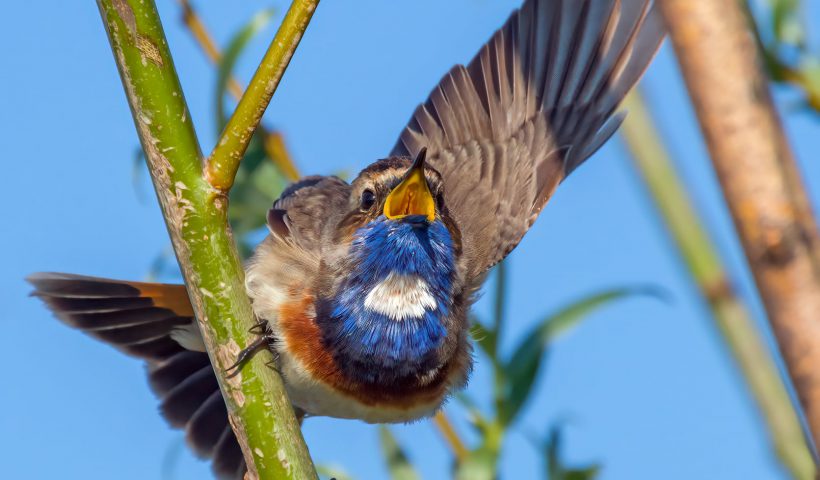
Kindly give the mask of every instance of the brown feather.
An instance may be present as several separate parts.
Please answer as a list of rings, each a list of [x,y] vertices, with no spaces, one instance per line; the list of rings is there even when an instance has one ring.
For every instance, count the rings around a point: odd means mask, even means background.
[[[220,479],[241,479],[245,466],[238,444],[228,423],[226,408],[207,354],[197,351],[186,350],[170,336],[172,331],[183,326],[191,326],[194,321],[193,310],[184,286],[125,281],[58,273],[37,273],[26,279],[36,288],[32,295],[41,299],[61,321],[111,345],[126,353],[147,360],[149,383],[161,402],[161,412],[172,426],[185,429],[187,441],[197,455],[213,458],[212,468]]]
[[[444,77],[425,103],[418,107],[393,151],[394,155],[412,157],[427,146],[429,163],[444,176],[445,200],[464,237],[465,279],[470,288],[482,280],[484,272],[501,260],[518,244],[560,182],[606,141],[618,127],[623,117],[612,113],[643,72],[665,36],[653,0],[527,0],[466,66],[457,66]]]

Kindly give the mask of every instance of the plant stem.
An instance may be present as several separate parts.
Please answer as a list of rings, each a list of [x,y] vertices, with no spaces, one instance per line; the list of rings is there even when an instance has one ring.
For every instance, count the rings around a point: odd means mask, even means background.
[[[820,323],[816,320],[820,307],[820,273],[816,226],[808,206],[803,200],[807,198],[773,104],[741,3],[736,0],[715,0],[707,2],[693,2],[689,0],[662,0],[660,4],[722,188],[759,291],[802,406],[815,444],[820,440],[820,346]]]
[[[209,60],[215,64],[221,61],[222,55],[218,47],[202,21],[194,9],[189,0],[177,0],[182,10],[182,19],[184,24],[205,53]],[[237,99],[241,98],[244,91],[243,87],[236,78],[232,77],[228,80],[228,88],[232,95]]]
[[[320,0],[294,0],[251,81],[224,130],[206,165],[205,176],[209,183],[217,190],[226,191],[230,189],[241,160],[276,88]]]
[[[458,435],[454,427],[446,415],[443,410],[439,410],[433,418],[433,422],[441,433],[446,442],[450,446],[457,463],[462,462],[467,456],[469,451]]]
[[[776,453],[793,478],[807,480],[813,478],[814,463],[797,415],[771,355],[753,322],[748,310],[736,293],[717,252],[700,222],[691,201],[677,175],[648,110],[639,92],[635,89],[624,101],[623,106],[629,113],[620,131],[629,149],[636,168],[643,179],[688,270],[708,304],[719,329],[745,379],[762,414]]]
[[[276,373],[265,365],[269,353],[258,354],[233,378],[225,378],[224,372],[234,361],[240,349],[252,341],[248,331],[255,322],[243,283],[244,273],[228,228],[227,219],[227,199],[223,192],[214,190],[202,176],[201,152],[155,5],[152,0],[97,0],[100,10],[172,242],[206,346],[228,408],[229,418],[246,459],[249,479],[293,479],[316,478],[316,474],[280,378]]]
[[[189,0],[177,0],[182,10],[183,22],[195,40],[200,46],[208,59],[214,64],[219,64],[222,58],[222,53],[206,26]],[[280,170],[289,181],[295,181],[300,178],[300,174],[284,144],[284,139],[279,132],[269,130],[260,124],[259,128],[264,140],[264,147],[268,156]],[[228,89],[236,100],[241,99],[245,89],[233,75],[228,81]]]

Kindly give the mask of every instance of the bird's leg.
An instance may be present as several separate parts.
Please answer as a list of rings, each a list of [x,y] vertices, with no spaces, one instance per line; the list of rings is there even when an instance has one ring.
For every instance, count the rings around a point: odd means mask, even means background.
[[[266,321],[261,321],[248,330],[252,333],[260,335],[255,341],[239,352],[236,361],[224,371],[228,374],[226,378],[232,378],[239,374],[242,368],[261,347],[266,346],[270,346],[274,339],[269,329]]]

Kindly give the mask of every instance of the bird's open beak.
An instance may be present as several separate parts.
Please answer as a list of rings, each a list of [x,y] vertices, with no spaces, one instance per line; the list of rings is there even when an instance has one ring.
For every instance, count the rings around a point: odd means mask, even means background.
[[[384,205],[384,214],[388,219],[395,220],[403,219],[407,217],[425,217],[428,222],[433,222],[435,218],[435,201],[427,183],[424,172],[424,165],[426,154],[426,148],[422,148],[416,159],[400,183],[389,194]]]

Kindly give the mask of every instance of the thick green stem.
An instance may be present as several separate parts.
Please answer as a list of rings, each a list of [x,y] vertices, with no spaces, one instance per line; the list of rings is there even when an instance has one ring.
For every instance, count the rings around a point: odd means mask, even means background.
[[[248,332],[255,322],[243,285],[244,273],[227,224],[227,199],[224,192],[214,189],[202,176],[201,152],[153,0],[97,0],[169,232],[207,348],[228,407],[230,421],[244,453],[250,479],[295,479],[316,478],[316,474],[280,378],[276,373],[265,365],[269,353],[258,354],[234,378],[225,378],[224,372],[234,361],[239,351],[253,340]]]
[[[736,294],[714,247],[702,225],[683,186],[679,180],[649,113],[639,93],[634,90],[622,104],[629,113],[621,131],[637,170],[642,177],[689,271],[709,305],[713,316],[725,341],[728,345],[762,413],[778,456],[795,479],[814,479],[814,463],[797,415],[769,351],[766,347],[746,308]]]
[[[262,117],[318,4],[320,0],[294,0],[259,66],[223,132],[207,163],[205,176],[213,187],[222,191],[228,191],[233,183],[239,164]]]

